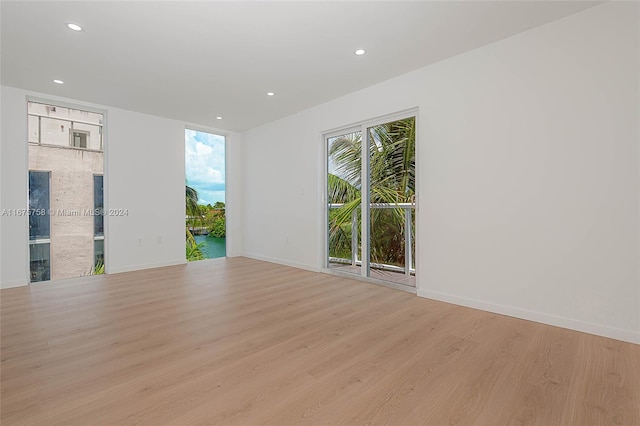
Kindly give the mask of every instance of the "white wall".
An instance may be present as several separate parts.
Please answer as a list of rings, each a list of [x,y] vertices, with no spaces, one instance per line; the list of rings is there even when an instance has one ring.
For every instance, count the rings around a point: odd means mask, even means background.
[[[418,294],[424,296],[640,343],[640,290],[639,81],[638,3],[610,2],[391,80],[244,133],[244,250],[246,255],[315,270],[322,265],[321,136],[323,131],[417,106],[419,110],[418,172],[419,212]]]
[[[107,268],[110,273],[185,262],[184,242],[184,123],[118,109],[110,109],[107,116],[106,163],[106,209],[128,209],[128,216],[108,216],[105,241],[108,246]],[[138,245],[138,238],[142,238],[142,245]]]
[[[2,152],[0,172],[0,209],[21,209],[27,206],[27,187],[28,165],[26,139],[26,95],[106,110],[106,150],[105,197],[107,209],[128,209],[128,216],[106,216],[107,271],[112,273],[181,263],[185,263],[184,228],[184,137],[185,123],[178,121],[41,94],[3,86],[1,90],[1,146]],[[24,285],[28,283],[28,221],[26,217],[2,216],[0,220],[0,254],[0,284],[2,288]],[[228,229],[229,256],[241,251],[241,237],[234,236],[241,231],[241,214],[233,215],[242,205],[239,195],[228,193],[230,215]],[[228,187],[242,186],[237,174],[241,172],[236,156],[241,156],[240,135],[227,132],[229,165],[227,175]],[[136,243],[142,237],[142,246]]]
[[[225,168],[226,178],[225,186],[226,230],[226,251],[227,257],[233,257],[242,255],[243,251],[243,225],[244,221],[243,175],[245,171],[245,166],[243,162],[243,151],[242,138],[241,134],[233,132],[226,132],[226,164]]]
[[[15,90],[1,87],[0,92],[1,149],[2,153],[0,167],[0,213],[5,209],[21,209],[27,207],[27,196],[28,162],[26,140],[26,101],[24,95],[20,96]],[[24,216],[0,215],[0,226],[1,230],[0,239],[0,284],[2,288],[23,285],[28,281],[28,267],[27,263],[28,255],[28,218]]]

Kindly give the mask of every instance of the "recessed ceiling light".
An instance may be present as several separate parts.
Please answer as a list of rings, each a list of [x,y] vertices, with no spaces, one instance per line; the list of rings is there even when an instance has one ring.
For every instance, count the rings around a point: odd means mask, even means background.
[[[80,25],[73,23],[66,23],[66,26],[70,29],[74,31],[82,31],[83,29]]]
[[[354,53],[359,56],[363,55],[367,52],[363,49],[359,49],[354,52]]]
[[[54,79],[53,82],[57,84],[64,84],[64,82],[63,81],[58,79]]]
[[[219,116],[217,116],[216,119],[220,120],[224,117]]]
[[[273,96],[276,94],[273,92],[267,92],[266,95],[269,96]]]

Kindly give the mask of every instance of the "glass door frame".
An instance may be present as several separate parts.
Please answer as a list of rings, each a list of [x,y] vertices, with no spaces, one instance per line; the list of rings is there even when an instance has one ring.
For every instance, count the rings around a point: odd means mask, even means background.
[[[418,135],[418,108],[413,108],[396,113],[386,115],[329,131],[322,132],[322,147],[323,153],[321,157],[323,162],[322,170],[322,209],[323,225],[322,252],[323,258],[321,263],[323,271],[343,275],[329,268],[329,232],[328,179],[329,168],[328,159],[328,140],[334,137],[356,132],[361,132],[361,204],[360,208],[361,222],[360,277],[369,281],[404,289],[413,287],[401,285],[371,277],[370,268],[370,228],[371,224],[370,187],[370,155],[369,150],[370,140],[369,129],[376,126],[391,122],[414,117],[416,121],[416,139],[415,166],[416,170],[415,197],[415,242],[416,252],[413,260],[416,277],[416,291],[418,286],[418,269],[417,265],[418,253],[418,245],[417,241],[419,201],[418,190],[418,145],[417,141]],[[345,274],[345,276],[358,276],[353,274]]]

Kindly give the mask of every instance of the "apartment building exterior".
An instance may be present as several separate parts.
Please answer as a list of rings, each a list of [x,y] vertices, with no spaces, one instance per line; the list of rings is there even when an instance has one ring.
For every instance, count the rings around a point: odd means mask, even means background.
[[[65,107],[30,101],[28,107],[29,195],[29,231],[30,277],[31,282],[43,281],[87,275],[95,272],[94,267],[104,262],[103,176],[104,166],[103,114]]]

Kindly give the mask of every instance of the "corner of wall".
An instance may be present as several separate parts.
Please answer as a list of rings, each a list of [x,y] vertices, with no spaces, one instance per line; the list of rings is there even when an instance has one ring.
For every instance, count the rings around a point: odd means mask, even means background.
[[[4,282],[4,280],[0,285],[0,289],[5,289],[28,286],[28,282],[18,281],[8,281]]]
[[[640,330],[627,330],[573,319],[529,310],[513,306],[509,306],[442,293],[425,289],[418,289],[417,295],[421,297],[481,310],[507,316],[568,329],[638,344],[640,344]]]

